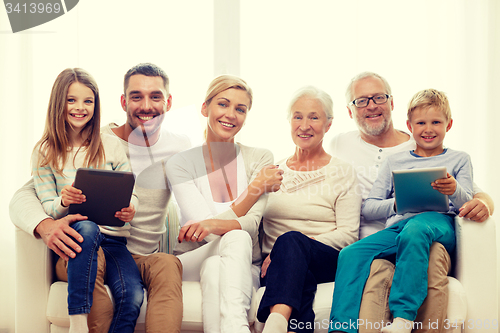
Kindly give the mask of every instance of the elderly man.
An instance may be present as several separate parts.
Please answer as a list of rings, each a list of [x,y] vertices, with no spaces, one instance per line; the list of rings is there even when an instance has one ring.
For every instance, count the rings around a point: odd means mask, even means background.
[[[180,332],[182,317],[182,265],[175,256],[159,252],[159,245],[164,234],[168,203],[171,195],[163,168],[167,159],[179,151],[189,148],[190,144],[188,137],[179,136],[160,129],[166,112],[170,110],[172,103],[172,98],[169,92],[169,79],[163,70],[155,65],[146,63],[137,65],[129,70],[124,77],[124,93],[121,97],[121,105],[127,116],[127,122],[121,126],[110,124],[102,128],[101,131],[119,138],[131,162],[132,170],[136,176],[136,190],[140,203],[135,216],[131,223],[130,235],[127,246],[140,270],[141,276],[148,293],[148,305],[146,315],[146,332]],[[41,238],[60,258],[56,266],[57,274],[61,279],[65,279],[65,262],[77,255],[81,250],[77,242],[81,242],[81,236],[69,226],[72,222],[83,219],[80,215],[70,215],[58,220],[54,220],[46,215],[34,191],[32,180],[16,192],[10,204],[10,218],[16,226],[37,238]],[[112,319],[113,307],[104,287],[105,260],[101,252],[98,258],[99,266],[94,293],[94,302],[88,320],[90,332],[108,332]]]
[[[409,134],[394,128],[391,116],[394,105],[389,84],[384,78],[377,74],[369,72],[363,72],[352,79],[346,91],[347,107],[350,117],[355,120],[358,130],[337,135],[332,141],[329,148],[329,153],[351,163],[357,171],[359,180],[362,185],[362,200],[366,199],[378,174],[378,169],[386,157],[397,152],[415,149],[415,142]],[[435,242],[431,248],[428,275],[428,296],[422,305],[415,321],[423,323],[420,332],[441,332],[442,328],[432,329],[428,323],[444,323],[447,307],[447,275],[451,267],[451,260],[449,255],[441,244]],[[369,280],[366,284],[359,317],[367,322],[389,320],[389,312],[385,301],[381,304],[378,295],[387,296],[388,292],[386,286],[390,286],[393,269],[392,264],[385,260],[377,260],[373,262]],[[460,208],[460,216],[479,222],[485,221],[493,212],[493,203],[490,197],[478,188],[474,188],[474,198]],[[385,221],[366,221],[362,215],[360,221],[360,239],[385,228]],[[360,332],[366,332],[371,331],[363,327],[359,327]]]

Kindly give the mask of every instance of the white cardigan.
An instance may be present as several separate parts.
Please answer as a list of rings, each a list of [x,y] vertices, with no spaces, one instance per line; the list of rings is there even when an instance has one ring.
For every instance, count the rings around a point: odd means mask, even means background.
[[[222,213],[218,214],[212,197],[212,193],[206,179],[207,174],[202,147],[196,147],[180,153],[172,157],[167,164],[167,176],[180,209],[183,223],[189,220],[219,219],[228,220],[237,220],[240,224],[242,229],[248,232],[252,238],[253,244],[253,259],[254,265],[262,260],[258,240],[258,232],[262,214],[266,205],[268,195],[264,193],[244,216],[238,217],[230,208]],[[242,159],[244,163],[244,170],[238,166],[240,176],[240,169],[244,172],[246,184],[245,188],[241,188],[241,177],[238,177],[238,193],[245,189],[257,175],[262,168],[273,163],[273,156],[270,150],[245,146],[238,143],[239,152],[237,161]],[[174,253],[179,254],[195,249],[218,237],[214,235],[210,235],[200,242],[184,242],[176,245]]]

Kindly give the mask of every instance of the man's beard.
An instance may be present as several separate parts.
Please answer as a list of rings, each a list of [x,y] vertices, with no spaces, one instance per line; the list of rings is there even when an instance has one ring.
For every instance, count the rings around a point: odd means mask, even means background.
[[[359,130],[365,134],[371,136],[379,136],[387,131],[388,127],[389,127],[390,123],[386,118],[384,118],[382,123],[378,124],[375,126],[371,126],[365,121],[361,121],[360,122],[358,118],[356,118],[356,126],[357,124]]]
[[[132,130],[132,131],[129,137],[129,142],[137,144],[137,140],[142,143],[143,141],[147,145],[149,144],[148,139],[155,135],[160,129],[162,123],[164,119],[165,114],[161,114],[155,116],[150,120],[145,123],[144,124],[138,121],[134,122],[129,116],[127,121]]]
[[[128,123],[134,132],[137,130],[142,130],[140,131],[146,130],[147,134],[150,135],[155,133],[161,126],[163,119],[161,113],[160,115],[154,114],[152,119],[146,122],[147,123],[142,123],[138,120],[136,116],[133,116],[133,120],[131,116],[128,117]]]

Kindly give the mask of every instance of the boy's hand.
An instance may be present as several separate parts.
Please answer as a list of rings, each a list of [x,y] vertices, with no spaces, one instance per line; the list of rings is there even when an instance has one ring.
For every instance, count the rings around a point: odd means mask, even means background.
[[[447,195],[452,195],[455,193],[456,189],[456,182],[455,178],[448,173],[447,174],[447,178],[438,179],[432,183],[431,184],[433,188],[437,190],[441,193]]]
[[[122,221],[125,222],[130,222],[133,218],[136,212],[135,208],[133,204],[130,204],[129,207],[124,208],[119,211],[115,213],[115,217],[116,217]]]
[[[67,186],[64,186],[61,192],[62,206],[67,207],[71,204],[80,204],[86,201],[86,199],[85,195],[83,195],[81,190],[77,189],[70,185],[65,185]]]

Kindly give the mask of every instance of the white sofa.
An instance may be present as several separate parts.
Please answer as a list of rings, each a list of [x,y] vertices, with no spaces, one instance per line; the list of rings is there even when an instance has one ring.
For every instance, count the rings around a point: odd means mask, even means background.
[[[483,224],[460,219],[456,219],[457,248],[456,263],[454,275],[456,279],[450,277],[450,298],[448,316],[449,321],[461,320],[465,322],[463,332],[499,332],[493,325],[495,320],[498,328],[498,310],[496,234],[494,220],[491,218]],[[37,240],[23,231],[16,229],[16,267],[17,273],[16,296],[16,332],[21,333],[43,332],[59,333],[68,331],[69,323],[66,300],[67,294],[66,283],[54,282],[52,258],[50,252],[41,240]],[[184,312],[182,326],[182,333],[202,332],[201,299],[201,290],[198,282],[183,283]],[[314,304],[317,322],[322,323],[329,318],[334,283],[327,283],[318,286],[318,290]],[[257,308],[264,289],[260,288],[254,296],[249,316],[250,323],[254,324]],[[144,332],[145,301],[137,324],[136,332]],[[169,242],[166,237],[164,247],[167,251]],[[314,332],[326,332],[325,328],[320,328]],[[459,328],[448,332],[462,332]],[[170,245],[174,238],[171,234]]]

